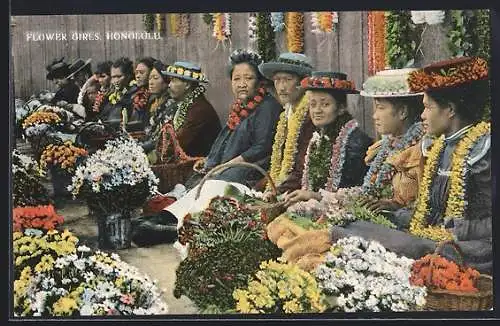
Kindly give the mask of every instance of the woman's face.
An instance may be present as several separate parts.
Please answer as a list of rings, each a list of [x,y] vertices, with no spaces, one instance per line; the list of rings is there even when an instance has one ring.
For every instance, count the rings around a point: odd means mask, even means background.
[[[137,84],[138,87],[147,86],[149,77],[150,70],[145,64],[141,63],[140,63],[136,66],[135,73],[135,77]]]
[[[384,135],[388,135],[399,136],[403,128],[405,118],[402,111],[397,109],[394,105],[394,103],[387,99],[383,98],[375,98],[373,102],[373,117],[375,128],[378,134]]]
[[[445,134],[450,127],[452,115],[453,114],[450,107],[442,107],[431,97],[425,92],[423,98],[424,110],[421,115],[423,125],[428,135],[439,136]]]
[[[231,78],[231,82],[233,94],[236,99],[245,100],[250,97],[254,96],[257,90],[258,79],[255,71],[251,65],[247,63],[239,63],[234,66]]]
[[[149,83],[148,85],[150,93],[155,94],[159,94],[163,93],[168,89],[168,85],[162,77],[160,73],[155,69],[152,69],[152,70],[149,75]]]
[[[187,92],[189,88],[189,84],[188,82],[178,78],[173,77],[170,81],[168,88],[170,95],[174,100],[179,100],[183,98]]]
[[[96,77],[101,87],[101,88],[105,89],[109,88],[109,87],[111,80],[111,76],[105,73],[98,73],[100,74],[96,74]]]
[[[311,119],[314,125],[319,128],[322,128],[326,126],[335,121],[338,116],[343,113],[345,109],[339,106],[337,102],[332,95],[327,92],[313,90],[315,91],[308,90],[306,94],[309,100],[309,111]]]
[[[126,86],[126,77],[125,75],[119,67],[118,68],[112,67],[111,70],[111,83],[116,89],[120,89]]]
[[[97,85],[93,85],[88,87],[86,92],[85,95],[89,101],[89,102],[93,104],[95,101],[99,88]]]

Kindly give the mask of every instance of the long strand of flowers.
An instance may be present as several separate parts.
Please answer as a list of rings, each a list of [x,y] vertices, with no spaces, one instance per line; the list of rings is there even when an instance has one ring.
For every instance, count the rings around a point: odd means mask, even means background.
[[[144,27],[146,32],[152,32],[154,29],[154,22],[155,18],[154,14],[144,14],[142,18],[143,19]]]
[[[164,15],[160,13],[156,13],[155,16],[156,28],[159,33],[163,33],[165,28],[165,17]]]
[[[275,34],[272,29],[270,19],[270,14],[263,12],[258,13],[256,18],[257,26],[257,46],[258,52],[262,58],[265,63],[274,59],[275,59],[276,55]]]
[[[318,34],[325,33],[331,33],[334,31],[334,27],[338,22],[338,12],[313,12],[311,16],[311,20],[313,29],[312,28],[312,33]]]
[[[453,154],[452,159],[450,190],[448,196],[447,205],[445,215],[448,218],[462,218],[467,206],[467,200],[466,202],[465,197],[467,166],[467,161],[473,147],[478,139],[490,133],[491,129],[490,123],[486,122],[482,122],[471,128],[457,146]]]
[[[179,14],[173,13],[172,14],[168,14],[169,18],[171,35],[176,36],[177,36],[177,32],[178,24],[177,22],[179,18]]]
[[[402,68],[413,62],[415,58],[415,41],[413,35],[413,29],[410,11],[401,10],[399,11],[385,11],[386,23],[385,27],[386,53],[386,61],[389,66],[394,69]]]
[[[213,24],[214,26],[213,35],[218,41],[222,41],[227,40],[231,33],[231,19],[230,14],[218,13],[214,13],[213,16]]]
[[[385,49],[386,23],[385,12],[381,11],[368,11],[368,45],[369,75],[372,75],[379,71],[383,70],[385,68],[386,54]]]
[[[285,26],[284,20],[284,16],[283,12],[272,12],[271,15],[271,26],[273,27],[273,31],[276,32],[281,32],[284,30]]]
[[[291,118],[287,118],[286,111],[282,112],[276,129],[271,158],[270,176],[275,183],[278,184],[282,183],[286,178],[293,168],[298,147],[298,141],[302,125],[308,113],[308,101],[306,96],[304,96],[299,103],[290,117]],[[266,189],[270,190],[270,185],[268,184]]]
[[[300,53],[304,53],[304,14],[301,12],[288,12],[286,16],[287,40],[287,47],[289,52]]]
[[[383,136],[382,141],[382,146],[373,160],[367,173],[365,176],[362,188],[363,188],[364,192],[373,195],[379,195],[382,188],[390,183],[392,179],[394,168],[391,164],[387,163],[388,158],[405,149],[416,144],[423,136],[425,132],[421,122],[416,122],[408,129],[400,141],[390,138],[392,137]]]
[[[178,14],[176,21],[176,37],[180,38],[185,37],[189,34],[190,30],[190,21],[189,14]]]
[[[224,13],[223,28],[224,34],[226,38],[228,38],[232,35],[231,34],[232,18],[230,13]]]
[[[349,137],[354,130],[358,127],[358,123],[354,118],[345,124],[340,131],[332,147],[331,159],[328,171],[329,171],[326,183],[323,187],[328,191],[335,191],[338,187],[340,183],[343,169],[345,162],[346,149]],[[307,149],[304,166],[304,171],[302,177],[302,189],[312,190],[313,183],[311,181],[311,175],[309,167],[311,163],[311,154],[313,146],[315,146],[319,144],[321,137],[318,132],[314,132]]]
[[[248,32],[249,42],[253,44],[257,39],[257,14],[255,13],[249,13],[248,24]]]
[[[177,105],[177,110],[174,116],[173,121],[174,130],[178,131],[184,125],[187,115],[188,110],[192,105],[199,97],[205,93],[206,89],[203,85],[199,85],[189,94]]]

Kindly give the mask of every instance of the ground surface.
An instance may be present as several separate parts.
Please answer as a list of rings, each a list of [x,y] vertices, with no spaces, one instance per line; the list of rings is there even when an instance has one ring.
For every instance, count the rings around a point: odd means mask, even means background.
[[[180,257],[172,244],[162,244],[146,248],[141,248],[134,246],[132,248],[116,251],[124,261],[136,267],[151,278],[157,280],[160,288],[165,290],[163,296],[166,303],[171,314],[195,314],[197,309],[188,298],[184,297],[177,299],[173,296],[173,292],[175,279],[175,271],[180,261]],[[87,207],[83,204],[70,201],[57,208],[57,212],[65,218],[64,226],[80,238],[80,241],[90,247],[96,248],[97,242],[97,224],[89,214]]]

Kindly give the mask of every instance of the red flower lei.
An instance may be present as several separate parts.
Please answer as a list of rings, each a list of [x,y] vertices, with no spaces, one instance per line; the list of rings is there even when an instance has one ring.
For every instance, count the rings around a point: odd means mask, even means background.
[[[150,94],[148,89],[144,87],[140,87],[134,95],[133,98],[133,106],[134,110],[144,110],[147,104],[148,100]]]
[[[100,90],[99,90],[96,96],[93,106],[93,112],[100,112],[100,108],[106,96],[106,94],[107,92]]]
[[[251,99],[245,104],[243,100],[237,99],[231,106],[227,123],[227,125],[231,130],[235,130],[235,129],[241,122],[243,120],[250,115],[251,111],[253,111],[264,98],[266,94],[265,88],[258,88],[257,95]]]

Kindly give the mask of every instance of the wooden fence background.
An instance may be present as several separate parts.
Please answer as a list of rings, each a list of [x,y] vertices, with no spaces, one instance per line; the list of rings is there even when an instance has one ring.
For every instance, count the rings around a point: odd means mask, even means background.
[[[32,94],[45,89],[53,90],[56,86],[45,79],[45,67],[53,58],[65,56],[69,62],[78,57],[85,59],[92,58],[92,67],[103,60],[114,60],[121,56],[127,56],[133,60],[143,56],[151,56],[170,64],[178,60],[186,60],[199,63],[211,82],[207,92],[207,97],[217,110],[222,121],[225,121],[229,104],[232,99],[229,80],[225,68],[230,53],[233,49],[250,47],[248,36],[248,13],[233,13],[231,43],[218,44],[209,26],[204,23],[201,14],[190,14],[190,34],[185,38],[176,38],[170,34],[167,20],[167,29],[160,40],[106,40],[104,36],[106,31],[145,31],[141,14],[112,15],[14,16],[11,25],[14,96],[26,99]],[[317,70],[344,71],[359,89],[368,75],[368,47],[367,12],[339,12],[339,23],[335,32],[329,35],[316,35],[311,32],[311,13],[305,13],[305,54],[310,56]],[[422,49],[424,56],[420,56],[417,63],[424,64],[449,57],[445,25],[429,26],[423,38]],[[371,115],[371,100],[355,95],[349,95],[350,111],[358,120],[368,134],[374,136]],[[68,41],[26,41],[26,32],[62,32],[68,35]],[[100,32],[102,40],[72,41],[69,36],[74,31],[81,32]],[[276,33],[277,53],[287,51],[285,33]]]

